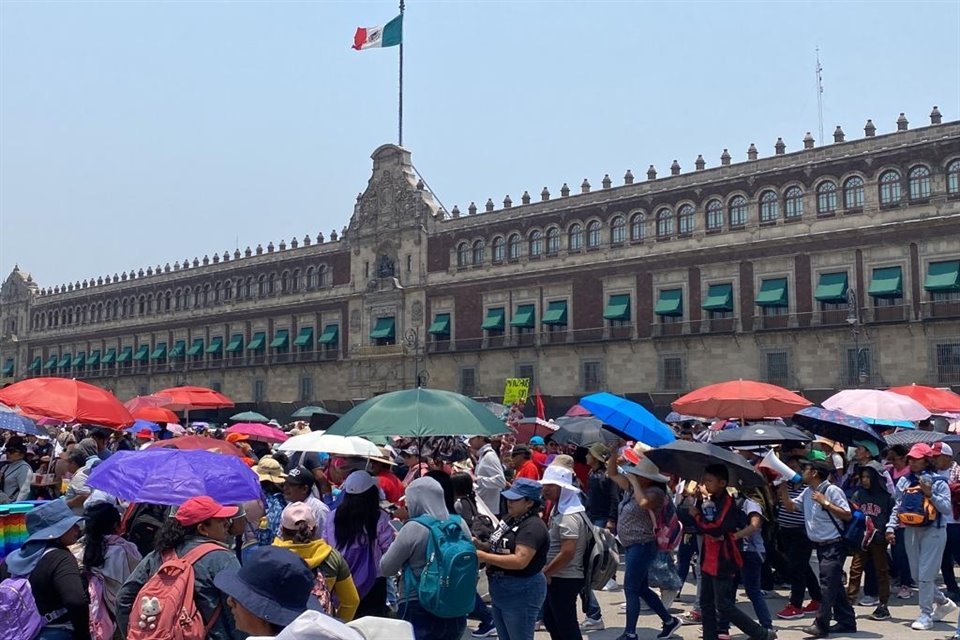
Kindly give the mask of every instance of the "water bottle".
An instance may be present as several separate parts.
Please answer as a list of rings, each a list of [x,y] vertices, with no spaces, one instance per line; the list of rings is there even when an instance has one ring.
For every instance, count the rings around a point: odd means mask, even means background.
[[[708,497],[704,499],[702,506],[702,512],[704,519],[708,522],[713,522],[717,516],[716,506],[712,498]]]

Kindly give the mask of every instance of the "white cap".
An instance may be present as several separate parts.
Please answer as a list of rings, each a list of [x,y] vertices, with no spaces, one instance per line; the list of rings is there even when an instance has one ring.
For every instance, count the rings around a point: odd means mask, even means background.
[[[940,455],[946,455],[952,457],[954,453],[951,447],[945,443],[941,442],[935,444],[934,448],[938,453]]]

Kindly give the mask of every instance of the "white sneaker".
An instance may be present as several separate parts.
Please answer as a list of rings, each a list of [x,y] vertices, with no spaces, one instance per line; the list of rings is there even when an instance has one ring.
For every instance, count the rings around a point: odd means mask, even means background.
[[[932,616],[932,621],[941,621],[949,617],[960,608],[958,605],[948,598],[941,604],[935,606]]]
[[[931,630],[933,627],[933,621],[930,616],[924,615],[926,614],[922,614],[911,624],[911,628],[915,630]]]
[[[879,603],[879,598],[875,596],[871,596],[863,595],[858,602],[858,606],[864,606],[868,607],[877,606]]]
[[[620,586],[615,579],[611,578],[601,590],[607,592],[619,590]]]
[[[603,621],[602,617],[595,619],[588,617],[579,625],[581,631],[596,630],[601,630],[605,629],[604,621]]]

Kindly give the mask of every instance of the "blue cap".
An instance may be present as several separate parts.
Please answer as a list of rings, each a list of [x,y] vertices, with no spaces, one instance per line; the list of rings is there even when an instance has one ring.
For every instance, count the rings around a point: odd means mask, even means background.
[[[535,502],[542,502],[541,483],[527,478],[517,478],[513,483],[510,489],[501,492],[501,495],[508,500],[529,499]]]
[[[529,443],[531,445],[544,445],[545,441],[543,437],[541,436],[534,436],[530,438]]]

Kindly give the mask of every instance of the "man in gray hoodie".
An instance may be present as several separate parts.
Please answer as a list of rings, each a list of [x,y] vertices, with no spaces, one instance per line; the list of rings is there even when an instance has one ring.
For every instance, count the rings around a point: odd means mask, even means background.
[[[506,480],[503,466],[497,453],[492,446],[488,437],[476,435],[469,438],[469,446],[476,455],[476,465],[474,470],[476,493],[493,514],[499,516],[500,512],[500,494],[506,487]]]

